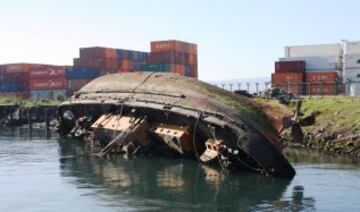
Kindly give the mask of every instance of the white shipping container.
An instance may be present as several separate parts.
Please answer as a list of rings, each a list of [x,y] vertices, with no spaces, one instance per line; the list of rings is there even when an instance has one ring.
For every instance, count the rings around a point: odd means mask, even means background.
[[[347,82],[349,80],[353,81],[360,82],[360,69],[346,69],[344,73],[344,82]]]
[[[349,68],[360,68],[360,54],[354,54],[350,55],[346,55],[344,58],[344,64],[346,69]]]
[[[344,53],[349,55],[356,54],[360,54],[360,41],[350,41],[352,42],[347,41],[346,44],[346,49]]]
[[[342,69],[341,62],[341,58],[338,56],[330,56],[324,57],[316,56],[318,57],[313,56],[315,57],[301,57],[283,58],[279,58],[279,61],[294,61],[301,60],[305,61],[305,69],[310,71],[313,70],[331,70]]]
[[[323,56],[338,56],[342,55],[342,46],[339,42],[335,44],[328,44],[312,45],[292,46],[285,47],[285,57],[302,57]]]

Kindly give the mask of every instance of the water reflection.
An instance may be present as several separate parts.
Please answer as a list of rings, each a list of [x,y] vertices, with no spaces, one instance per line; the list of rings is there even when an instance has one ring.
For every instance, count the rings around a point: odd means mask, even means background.
[[[40,125],[34,126],[31,131],[31,136],[28,135],[30,135],[30,131],[27,125],[22,125],[24,126],[16,127],[10,127],[0,126],[0,138],[3,139],[17,139],[22,138],[27,140],[34,139],[46,139],[51,138],[58,137],[58,134],[56,132],[50,131],[48,136],[46,135],[46,131],[44,126]]]
[[[227,175],[215,168],[199,165],[194,161],[151,158],[140,158],[109,160],[102,160],[90,157],[71,157],[82,154],[82,146],[74,144],[77,142],[60,141],[61,166],[62,176],[75,179],[71,182],[80,188],[91,188],[96,189],[96,195],[100,197],[106,196],[107,204],[115,205],[119,199],[128,201],[128,204],[141,210],[182,209],[234,210],[281,209],[291,209],[314,208],[314,200],[304,197],[304,187],[294,187],[292,200],[282,198],[290,180],[266,178],[250,173],[234,173]]]

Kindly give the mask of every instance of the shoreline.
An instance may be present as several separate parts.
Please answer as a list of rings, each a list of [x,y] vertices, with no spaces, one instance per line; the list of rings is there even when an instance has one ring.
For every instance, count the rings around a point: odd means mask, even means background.
[[[325,97],[321,97],[303,98],[303,106],[301,111],[304,115],[304,117],[314,112],[317,112],[316,121],[314,125],[306,127],[302,127],[304,134],[304,140],[302,143],[296,144],[291,141],[290,130],[288,129],[281,133],[281,138],[285,146],[310,149],[340,155],[345,155],[359,159],[360,159],[360,98],[356,97],[334,96],[327,96]],[[293,112],[295,109],[295,101],[291,101],[289,105],[280,104],[277,100],[258,98],[253,99],[254,106],[263,111],[276,130],[280,130],[282,123],[282,117],[287,116],[292,116]]]

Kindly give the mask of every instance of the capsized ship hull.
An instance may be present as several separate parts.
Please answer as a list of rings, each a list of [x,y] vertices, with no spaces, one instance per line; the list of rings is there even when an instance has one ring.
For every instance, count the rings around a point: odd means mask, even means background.
[[[168,157],[182,157],[194,159],[202,163],[216,165],[226,169],[248,169],[266,175],[285,177],[291,177],[295,176],[295,171],[281,152],[282,147],[277,138],[277,133],[263,114],[252,106],[247,98],[238,96],[203,82],[191,78],[169,73],[127,73],[107,75],[96,79],[85,86],[69,100],[61,104],[58,109],[59,131],[62,135],[69,135],[81,138],[87,142],[91,151],[103,157],[120,154],[135,155],[156,155]]]

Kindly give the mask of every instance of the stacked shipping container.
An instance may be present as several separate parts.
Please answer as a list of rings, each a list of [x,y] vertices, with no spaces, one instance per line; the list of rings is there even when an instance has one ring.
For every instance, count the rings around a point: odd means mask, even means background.
[[[29,67],[29,87],[31,95],[31,98],[40,100],[41,99],[46,99],[55,100],[61,96],[66,98],[67,94],[67,90],[66,92],[67,84],[65,74],[65,66],[42,65],[40,66],[35,66]]]
[[[28,69],[31,64],[9,64],[5,65],[2,65],[0,69],[0,95],[5,96],[3,95],[8,95],[17,96],[23,98],[28,98],[29,94],[29,74]]]
[[[343,54],[343,50],[341,44],[325,44],[323,45],[315,45],[299,46],[285,47],[285,58],[280,58],[278,63],[276,61],[275,73],[272,78],[272,82],[275,86],[285,88],[289,90],[288,86],[284,83],[279,82],[279,79],[284,78],[277,73],[286,72],[290,74],[290,72],[300,72],[302,68],[303,77],[303,81],[293,82],[290,81],[286,84],[298,84],[299,92],[293,91],[297,89],[292,89],[292,92],[296,94],[325,95],[331,95],[339,93],[342,88],[341,82],[342,70],[341,72],[342,64],[341,55]],[[303,61],[300,64],[299,61]]]
[[[172,40],[166,41],[157,41],[151,42],[151,52],[146,61],[146,64],[141,65],[140,71],[148,71],[171,72],[178,74],[197,78],[198,75],[197,70],[197,45],[180,41]]]
[[[95,68],[77,67],[68,67],[66,70],[67,87],[68,95],[72,95],[72,94],[80,89],[92,80],[100,76],[100,70]]]
[[[140,71],[140,65],[144,63],[147,57],[148,53],[144,52],[134,51],[129,50],[108,48],[100,47],[92,47],[88,48],[80,48],[80,57],[74,59],[74,67],[82,67],[96,69],[100,71],[100,74],[118,73],[129,72]]]
[[[142,71],[167,72],[171,72],[193,77],[197,77],[197,45],[179,41],[171,40],[169,41],[161,41],[151,42],[151,53],[121,49],[98,47],[80,48],[79,54],[79,58],[74,58],[72,67],[22,63],[14,64],[0,65],[0,95],[16,95],[25,98],[31,97],[37,99],[55,99],[60,95],[65,97],[71,95],[92,80],[101,75],[113,73],[135,72]]]
[[[305,61],[280,61],[279,62],[275,62],[275,73],[271,76],[272,85],[288,91],[294,93],[292,94],[300,95],[302,92],[302,87],[301,83],[305,80],[304,79]]]

